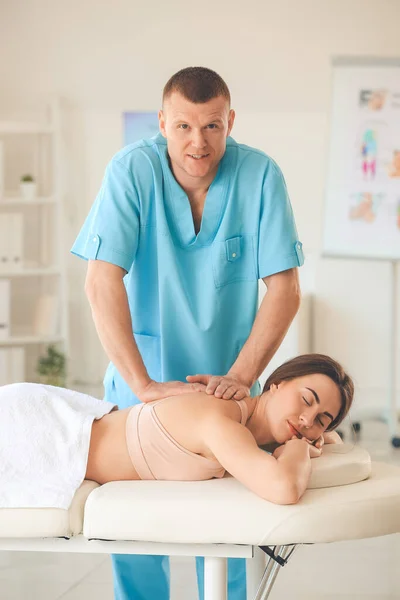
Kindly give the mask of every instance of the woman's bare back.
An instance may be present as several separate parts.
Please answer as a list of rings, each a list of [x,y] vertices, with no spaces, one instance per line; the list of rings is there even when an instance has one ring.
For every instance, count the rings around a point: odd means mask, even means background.
[[[176,442],[191,452],[210,458],[214,458],[204,441],[204,437],[201,425],[205,417],[214,411],[224,415],[239,423],[242,415],[237,402],[222,400],[202,392],[196,392],[169,397],[160,401],[155,408],[156,414],[161,423]],[[133,480],[140,479],[131,462],[126,443],[126,422],[130,408],[113,412],[93,423],[90,444],[86,477],[101,484],[115,480]]]
[[[155,411],[162,424],[171,436],[181,445],[188,450],[206,457],[207,458],[214,458],[208,447],[205,443],[201,424],[204,420],[204,417],[214,411],[224,415],[238,422],[241,420],[241,412],[238,403],[219,399],[212,395],[209,395],[203,392],[196,392],[169,397],[162,401],[155,407]]]

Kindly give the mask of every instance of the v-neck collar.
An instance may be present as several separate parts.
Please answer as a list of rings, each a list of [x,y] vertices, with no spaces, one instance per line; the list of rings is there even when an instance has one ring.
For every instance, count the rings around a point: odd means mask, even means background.
[[[164,191],[164,198],[168,211],[168,216],[172,219],[175,232],[175,238],[181,247],[192,249],[210,245],[214,239],[219,227],[226,201],[229,178],[225,175],[229,164],[229,157],[226,152],[219,163],[216,175],[207,192],[203,210],[200,231],[196,234],[189,198],[186,193],[176,180],[170,167],[169,162],[166,143],[159,146],[159,150],[162,168],[166,184]]]

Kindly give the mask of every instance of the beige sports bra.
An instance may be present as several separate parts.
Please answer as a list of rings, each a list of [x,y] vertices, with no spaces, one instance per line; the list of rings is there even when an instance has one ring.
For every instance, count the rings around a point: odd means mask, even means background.
[[[204,457],[188,450],[178,443],[168,432],[159,420],[154,407],[163,400],[154,402],[146,404],[142,403],[132,407],[128,415],[126,425],[126,438],[127,446],[134,469],[142,480],[162,480],[189,481],[206,480],[214,478],[222,478],[226,471],[217,460]],[[248,417],[248,407],[244,400],[236,401],[241,411],[241,424],[245,425]]]

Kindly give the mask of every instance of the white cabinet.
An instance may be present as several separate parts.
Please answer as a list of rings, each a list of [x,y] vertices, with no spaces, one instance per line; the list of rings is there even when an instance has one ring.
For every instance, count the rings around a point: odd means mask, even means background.
[[[68,250],[64,242],[64,187],[63,182],[64,158],[59,101],[53,100],[46,109],[46,117],[42,122],[7,119],[7,115],[0,115],[0,314],[3,320],[0,344],[1,379],[9,377],[10,381],[21,378],[22,371],[23,379],[33,381],[38,378],[35,371],[38,356],[44,353],[49,343],[54,343],[68,356],[68,330],[67,285],[65,262]],[[27,191],[20,187],[21,178],[27,175],[34,176],[35,189]],[[5,367],[5,356],[11,365],[20,364],[18,368]]]

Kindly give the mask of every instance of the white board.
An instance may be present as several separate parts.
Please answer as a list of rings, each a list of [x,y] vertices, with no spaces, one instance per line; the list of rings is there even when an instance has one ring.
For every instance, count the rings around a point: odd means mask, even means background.
[[[396,260],[400,259],[400,59],[342,59],[333,61],[333,92],[324,219],[323,249],[325,255]]]

